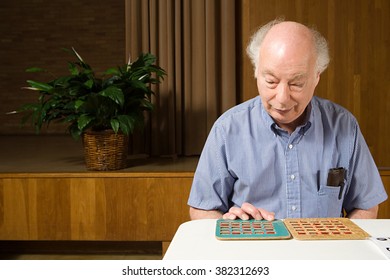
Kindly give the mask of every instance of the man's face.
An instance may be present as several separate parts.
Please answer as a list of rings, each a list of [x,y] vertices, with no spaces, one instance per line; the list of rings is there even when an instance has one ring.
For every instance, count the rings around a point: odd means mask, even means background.
[[[257,84],[259,93],[264,107],[268,113],[281,128],[286,129],[289,133],[293,132],[298,125],[302,124],[305,110],[313,95],[319,80],[319,73],[316,72],[315,64],[316,60],[310,49],[305,48],[305,43],[299,47],[295,46],[290,47],[285,44],[269,44],[265,47],[262,47],[260,51],[260,61],[257,74]]]

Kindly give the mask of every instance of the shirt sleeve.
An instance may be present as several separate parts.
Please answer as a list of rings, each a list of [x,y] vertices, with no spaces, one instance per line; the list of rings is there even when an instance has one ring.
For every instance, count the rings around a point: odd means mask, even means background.
[[[387,199],[387,195],[382,182],[379,172],[357,123],[356,124],[354,133],[355,137],[350,149],[352,154],[349,169],[347,174],[349,181],[349,187],[345,198],[343,207],[348,213],[354,209],[369,209],[379,204]]]
[[[209,210],[218,210],[225,214],[230,207],[229,204],[229,197],[232,191],[234,182],[235,180],[228,170],[228,162],[225,146],[226,137],[223,128],[220,123],[216,122],[211,130],[209,134],[202,152],[199,161],[195,174],[188,202],[188,205],[198,209]]]

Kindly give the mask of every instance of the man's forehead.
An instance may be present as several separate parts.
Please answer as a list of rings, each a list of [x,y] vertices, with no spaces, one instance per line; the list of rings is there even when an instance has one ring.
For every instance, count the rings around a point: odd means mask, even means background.
[[[289,79],[293,80],[297,80],[308,77],[306,72],[292,72],[294,73],[290,73],[287,75]],[[279,74],[275,72],[270,69],[265,69],[261,71],[261,74],[264,76],[268,76],[266,75],[272,76],[276,78],[279,78]]]

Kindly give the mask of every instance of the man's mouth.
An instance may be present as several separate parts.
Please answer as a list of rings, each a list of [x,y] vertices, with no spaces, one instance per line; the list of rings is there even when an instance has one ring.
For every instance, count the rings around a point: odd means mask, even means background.
[[[274,111],[275,111],[281,114],[285,114],[289,112],[293,109],[293,107],[289,108],[279,108],[281,109],[273,107]]]

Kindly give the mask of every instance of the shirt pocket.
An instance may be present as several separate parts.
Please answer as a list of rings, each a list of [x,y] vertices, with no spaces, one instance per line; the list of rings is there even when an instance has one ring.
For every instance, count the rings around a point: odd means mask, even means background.
[[[342,187],[338,186],[331,186],[321,185],[319,190],[318,193],[317,201],[318,209],[318,213],[319,217],[340,217],[342,212],[342,204],[343,200],[339,198],[340,188]]]

